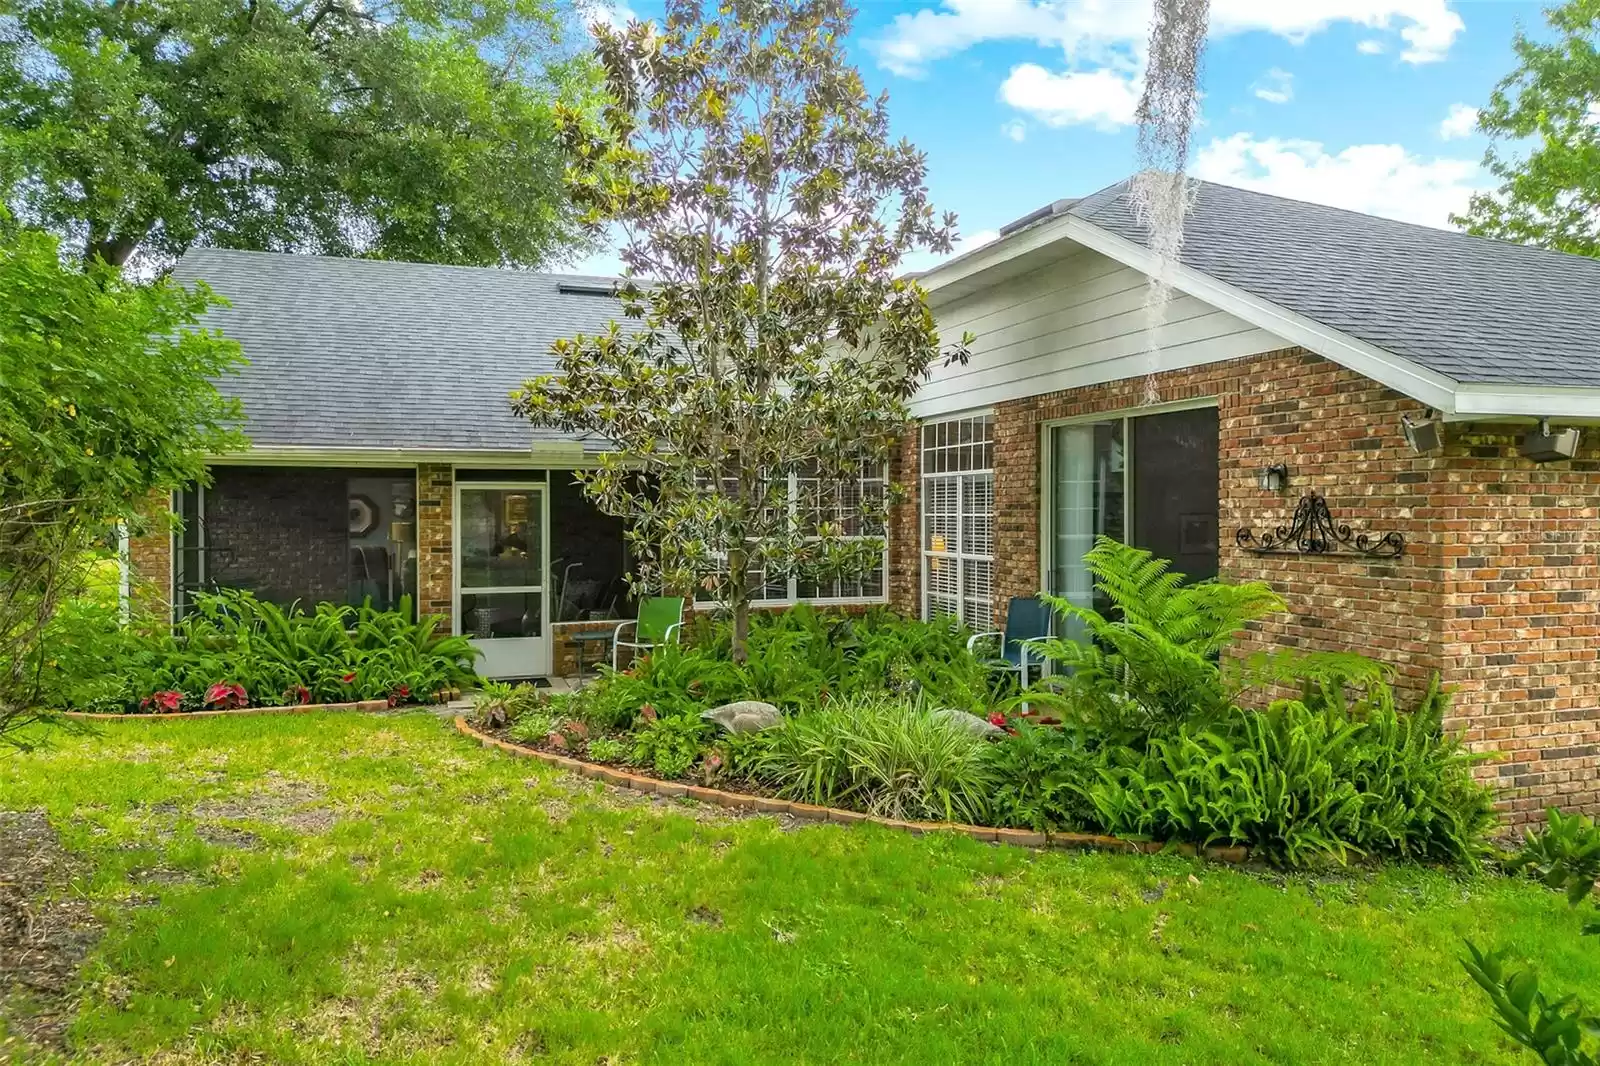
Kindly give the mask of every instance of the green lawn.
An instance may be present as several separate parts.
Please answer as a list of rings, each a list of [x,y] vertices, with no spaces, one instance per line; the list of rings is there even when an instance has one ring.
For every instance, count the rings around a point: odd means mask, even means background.
[[[1180,859],[1028,852],[941,836],[913,838],[870,827],[798,826],[607,790],[594,782],[476,747],[427,714],[369,718],[351,714],[118,724],[29,756],[0,756],[0,810],[43,809],[85,871],[79,883],[107,930],[90,955],[70,1037],[77,1061],[107,1063],[792,1063],[1519,1063],[1456,962],[1461,937],[1512,942],[1541,961],[1551,988],[1593,990],[1600,982],[1600,947],[1579,941],[1580,919],[1554,894],[1525,883],[1404,869],[1312,879],[1243,872]]]

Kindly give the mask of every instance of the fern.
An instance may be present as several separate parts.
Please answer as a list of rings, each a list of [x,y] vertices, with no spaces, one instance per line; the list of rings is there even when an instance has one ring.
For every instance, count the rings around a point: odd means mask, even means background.
[[[1102,536],[1084,558],[1096,586],[1112,606],[1109,615],[1049,595],[1042,598],[1062,616],[1080,622],[1086,633],[1085,641],[1051,638],[1039,643],[1039,651],[1069,679],[1029,691],[1043,702],[1065,703],[1115,727],[1158,733],[1194,717],[1207,718],[1227,711],[1234,695],[1216,661],[1221,650],[1247,624],[1283,608],[1283,601],[1265,583],[1190,582],[1151,553]]]

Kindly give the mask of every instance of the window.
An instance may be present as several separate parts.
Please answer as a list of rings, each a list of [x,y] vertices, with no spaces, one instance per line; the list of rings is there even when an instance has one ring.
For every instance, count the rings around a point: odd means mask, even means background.
[[[1198,581],[1218,574],[1219,482],[1217,409],[1208,407],[1056,425],[1046,429],[1046,581],[1049,591],[1081,606],[1105,607],[1081,559],[1101,534],[1125,541],[1171,561],[1174,569]]]
[[[921,430],[921,470],[923,586],[923,617],[953,616],[972,627],[988,629],[993,619],[994,531],[993,415],[984,414],[924,424]]]
[[[839,540],[880,540],[884,542],[877,565],[864,572],[818,577],[784,573],[767,568],[758,560],[752,561],[747,577],[753,606],[768,607],[788,606],[798,602],[827,603],[881,602],[886,600],[887,541],[881,521],[865,521],[860,511],[862,500],[882,500],[888,492],[887,470],[882,468],[839,486],[838,491],[825,491],[818,477],[799,472],[788,475],[787,507],[792,521],[814,525],[825,521],[835,523],[843,530]],[[703,591],[696,594],[697,603],[714,603],[716,596]]]

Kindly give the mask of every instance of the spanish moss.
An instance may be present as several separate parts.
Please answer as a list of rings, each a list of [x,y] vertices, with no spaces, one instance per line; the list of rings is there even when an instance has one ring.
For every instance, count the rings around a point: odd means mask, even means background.
[[[1148,49],[1148,63],[1142,96],[1138,107],[1137,172],[1131,184],[1131,200],[1135,216],[1148,233],[1148,246],[1156,258],[1145,300],[1147,375],[1144,402],[1151,405],[1160,401],[1156,375],[1159,368],[1159,335],[1171,297],[1171,277],[1180,258],[1191,194],[1185,175],[1192,126],[1198,111],[1198,80],[1200,61],[1207,32],[1210,0],[1155,0]]]

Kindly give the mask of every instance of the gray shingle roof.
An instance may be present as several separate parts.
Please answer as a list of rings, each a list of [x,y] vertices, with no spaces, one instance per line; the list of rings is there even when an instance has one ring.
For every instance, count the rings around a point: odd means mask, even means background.
[[[178,261],[173,276],[186,284],[201,278],[232,304],[209,312],[205,323],[238,340],[251,364],[222,383],[223,391],[241,398],[247,416],[246,431],[256,445],[313,447],[526,452],[533,443],[572,440],[558,431],[536,428],[511,414],[506,394],[529,377],[555,370],[548,347],[558,338],[604,330],[621,308],[611,296],[558,292],[559,283],[609,286],[613,279],[504,270],[195,248]]]
[[[1215,278],[1461,382],[1555,386],[1600,386],[1600,261],[1391,220],[1201,181],[1186,228],[1183,263]],[[1124,182],[1058,209],[1143,245],[1147,232],[1134,218]]]

